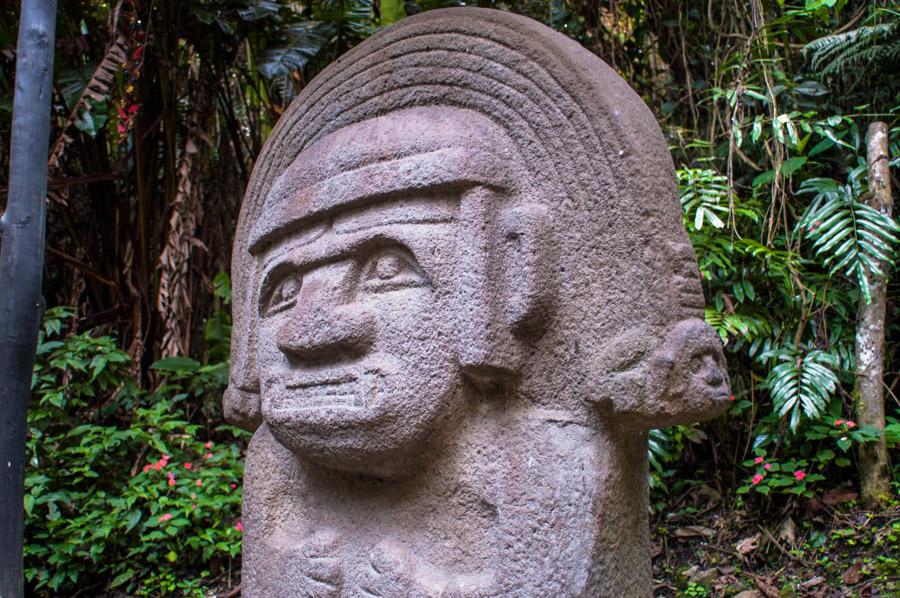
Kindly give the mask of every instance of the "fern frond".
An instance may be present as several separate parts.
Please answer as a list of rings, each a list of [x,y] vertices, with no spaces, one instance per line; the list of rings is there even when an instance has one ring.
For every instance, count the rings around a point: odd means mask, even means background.
[[[894,16],[892,21],[873,25],[867,25],[844,33],[826,36],[812,41],[804,47],[804,53],[810,57],[810,66],[812,70],[824,75],[835,75],[850,69],[854,69],[864,72],[885,68],[900,61],[900,18]]]

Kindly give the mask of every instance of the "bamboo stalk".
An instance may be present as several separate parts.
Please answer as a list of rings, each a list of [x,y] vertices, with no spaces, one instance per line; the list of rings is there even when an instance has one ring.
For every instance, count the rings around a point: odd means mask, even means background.
[[[53,0],[22,0],[21,4],[12,128],[9,197],[6,211],[0,221],[0,348],[0,524],[0,598],[21,598],[24,594],[23,562],[22,558],[24,473],[27,405],[29,399],[36,344],[42,309],[41,291],[45,233],[45,200],[47,188],[47,158],[50,128],[50,111],[57,1]]]

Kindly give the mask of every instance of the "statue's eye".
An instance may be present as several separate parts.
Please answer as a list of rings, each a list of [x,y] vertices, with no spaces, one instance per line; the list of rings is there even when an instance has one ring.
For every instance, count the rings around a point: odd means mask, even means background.
[[[409,252],[398,248],[377,250],[366,263],[362,271],[362,284],[364,290],[372,292],[385,292],[405,288],[412,288],[426,285],[427,281],[415,259]]]
[[[267,277],[262,289],[259,312],[262,317],[267,317],[293,307],[302,284],[302,276],[298,272],[284,268],[276,268]]]

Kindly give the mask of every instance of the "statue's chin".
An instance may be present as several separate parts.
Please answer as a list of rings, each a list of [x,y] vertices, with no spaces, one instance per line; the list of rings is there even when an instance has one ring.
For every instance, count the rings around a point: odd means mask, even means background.
[[[374,408],[340,404],[322,405],[291,409],[263,409],[263,416],[274,438],[298,457],[329,469],[360,474],[388,477],[401,476],[411,471],[434,437],[434,417],[410,417],[410,410],[389,410],[384,403]]]

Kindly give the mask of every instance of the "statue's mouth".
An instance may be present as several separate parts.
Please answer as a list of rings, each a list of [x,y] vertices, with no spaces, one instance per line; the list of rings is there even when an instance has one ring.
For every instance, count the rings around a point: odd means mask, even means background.
[[[294,381],[284,384],[284,392],[278,394],[272,399],[271,408],[274,412],[294,411],[310,409],[330,408],[361,409],[366,407],[366,398],[358,378],[354,376],[336,379],[311,381]]]

